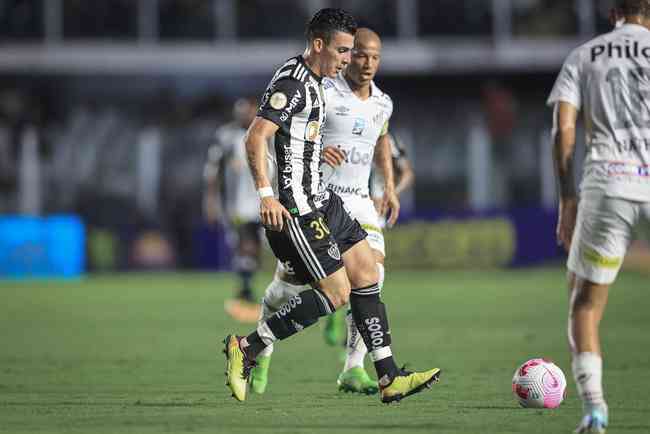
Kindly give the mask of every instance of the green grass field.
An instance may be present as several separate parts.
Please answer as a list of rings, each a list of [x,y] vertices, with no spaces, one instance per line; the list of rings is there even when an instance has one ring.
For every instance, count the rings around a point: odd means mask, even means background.
[[[430,390],[391,406],[380,405],[378,398],[337,393],[335,380],[340,368],[338,351],[323,344],[321,324],[276,347],[268,393],[241,404],[232,400],[223,383],[224,362],[216,344],[229,332],[245,333],[251,328],[233,323],[223,313],[222,304],[235,284],[230,275],[204,274],[137,274],[91,277],[75,282],[0,282],[0,433],[174,433],[178,432],[257,433],[570,433],[580,418],[580,406],[571,380],[566,402],[556,411],[518,409],[509,385],[516,366],[528,358],[542,356],[554,359],[570,378],[569,359],[565,337],[566,293],[562,269],[523,269],[519,271],[398,272],[388,275],[384,295],[392,321],[393,349],[398,361],[416,368],[437,366],[443,369],[442,381]],[[625,272],[614,287],[602,329],[606,352],[605,385],[610,407],[612,433],[650,433],[650,304],[648,276]],[[267,276],[258,277],[259,290]]]

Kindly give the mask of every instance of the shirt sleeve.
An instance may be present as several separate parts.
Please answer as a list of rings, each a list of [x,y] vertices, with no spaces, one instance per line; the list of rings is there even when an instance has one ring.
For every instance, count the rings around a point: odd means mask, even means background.
[[[305,87],[303,83],[288,76],[287,78],[276,81],[269,86],[263,96],[258,111],[258,116],[262,117],[274,123],[279,127],[289,129],[291,118],[296,114],[301,112],[305,108],[306,102]]]
[[[575,50],[566,60],[557,78],[553,88],[547,100],[547,105],[552,106],[558,102],[562,101],[570,103],[580,110],[582,99],[580,81],[581,66],[580,61],[579,51]]]

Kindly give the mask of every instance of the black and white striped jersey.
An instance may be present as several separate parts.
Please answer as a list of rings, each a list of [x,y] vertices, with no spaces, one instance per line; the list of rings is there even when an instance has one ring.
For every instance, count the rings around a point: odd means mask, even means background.
[[[325,100],[321,78],[311,71],[301,55],[288,60],[276,71],[263,96],[257,115],[276,124],[279,128],[275,136],[275,145],[277,168],[278,200],[294,215],[305,215],[321,207],[329,195],[321,186],[321,180],[319,171],[322,149],[322,140],[321,129],[325,120]]]

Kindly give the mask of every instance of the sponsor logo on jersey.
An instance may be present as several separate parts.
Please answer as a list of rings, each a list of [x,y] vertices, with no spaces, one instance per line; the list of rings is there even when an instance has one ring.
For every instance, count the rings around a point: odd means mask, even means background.
[[[366,124],[365,119],[361,118],[355,118],[353,127],[352,132],[353,135],[356,135],[361,136],[366,128]]]
[[[362,188],[360,187],[348,186],[344,186],[332,184],[328,184],[327,188],[331,190],[335,193],[340,195],[341,194],[347,194],[362,195]]]
[[[609,43],[591,46],[591,61],[594,62],[601,56],[606,56],[609,58],[616,58],[620,59],[627,58],[636,58],[642,56],[647,59],[650,59],[650,46],[640,47],[638,40],[633,42],[629,40],[625,40],[623,44],[618,44],[610,41]]]
[[[335,112],[335,115],[340,116],[348,116],[350,110],[348,107],[344,106],[339,106],[334,108]]]
[[[357,165],[361,165],[365,166],[371,164],[371,153],[367,152],[363,153],[358,150],[356,146],[349,150],[346,154],[345,162],[349,164]]]
[[[306,131],[306,139],[309,141],[315,141],[315,140],[318,136],[320,132],[320,123],[317,121],[311,121],[307,124]]]
[[[269,102],[272,108],[279,110],[283,109],[286,105],[288,100],[287,101],[287,96],[283,93],[278,91],[272,94]]]
[[[281,121],[284,122],[287,120],[294,110],[298,105],[302,97],[300,90],[299,91],[298,89],[292,98],[289,104],[284,110],[280,118]]]
[[[330,246],[328,249],[328,255],[337,261],[341,259],[341,257],[339,249],[337,245],[337,244],[332,242],[331,244],[330,242]]]

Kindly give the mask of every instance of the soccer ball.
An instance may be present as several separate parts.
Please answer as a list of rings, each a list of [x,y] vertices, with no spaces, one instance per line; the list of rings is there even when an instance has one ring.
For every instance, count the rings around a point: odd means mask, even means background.
[[[521,406],[527,408],[558,408],[565,396],[566,386],[566,379],[564,374],[560,368],[550,361],[545,359],[538,358],[527,361],[518,368],[513,376],[512,385],[512,391]]]

